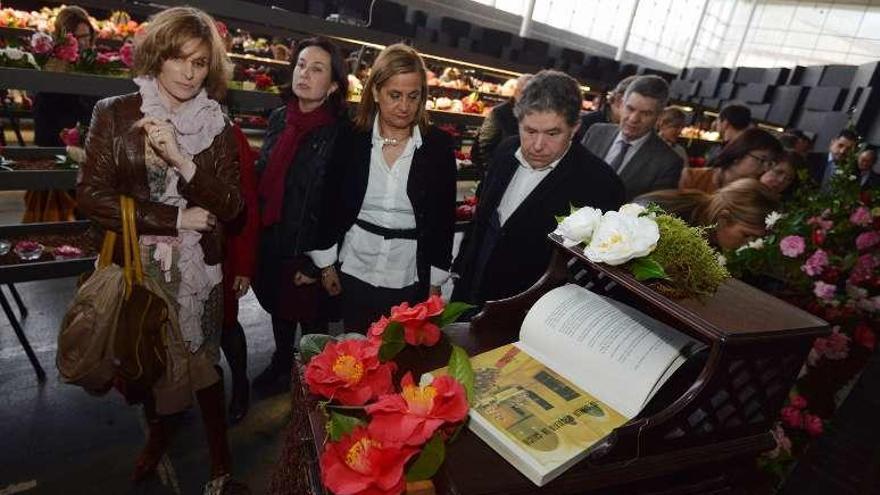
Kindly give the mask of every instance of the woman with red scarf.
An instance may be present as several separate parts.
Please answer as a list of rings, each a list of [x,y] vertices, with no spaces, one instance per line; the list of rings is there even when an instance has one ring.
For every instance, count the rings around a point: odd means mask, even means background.
[[[316,37],[300,41],[293,50],[293,71],[286,105],[273,111],[257,165],[259,180],[258,194],[261,210],[261,226],[257,274],[254,283],[254,290],[263,308],[271,314],[276,349],[270,364],[254,381],[254,387],[265,388],[282,376],[289,376],[292,363],[296,325],[301,325],[303,333],[322,331],[325,324],[320,313],[326,295],[318,281],[319,270],[304,253],[313,249],[324,184],[325,170],[341,127],[347,124],[344,104],[347,94],[347,71],[344,59],[336,46],[327,39]]]

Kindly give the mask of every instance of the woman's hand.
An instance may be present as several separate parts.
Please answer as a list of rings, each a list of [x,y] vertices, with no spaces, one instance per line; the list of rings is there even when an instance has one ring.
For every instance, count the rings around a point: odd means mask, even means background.
[[[233,283],[232,288],[237,298],[240,298],[247,294],[250,287],[250,278],[243,276],[235,276]]]
[[[329,295],[336,296],[342,292],[342,289],[338,274],[334,266],[330,266],[323,269],[321,273],[322,285]]]
[[[182,210],[180,214],[180,230],[191,230],[201,232],[208,232],[213,230],[217,222],[216,216],[212,214],[208,211],[200,207],[190,207]]]
[[[191,177],[190,171],[194,172],[194,165],[192,161],[188,159],[180,152],[176,139],[176,132],[170,123],[153,117],[144,117],[133,125],[137,128],[143,128],[147,136],[148,141],[159,156],[165,161],[187,177]]]
[[[306,275],[299,271],[297,271],[294,277],[294,282],[295,286],[300,286],[314,284],[317,280],[317,278],[310,277]]]

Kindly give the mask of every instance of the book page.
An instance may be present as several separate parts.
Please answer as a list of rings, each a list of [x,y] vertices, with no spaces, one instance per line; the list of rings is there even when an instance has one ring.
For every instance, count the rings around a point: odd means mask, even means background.
[[[519,346],[527,352],[628,418],[635,417],[659,385],[661,378],[668,378],[685,359],[676,359],[686,347],[692,347],[695,341],[678,331],[628,306],[598,295],[577,285],[569,284],[550,291],[539,299],[528,313],[521,328]]]

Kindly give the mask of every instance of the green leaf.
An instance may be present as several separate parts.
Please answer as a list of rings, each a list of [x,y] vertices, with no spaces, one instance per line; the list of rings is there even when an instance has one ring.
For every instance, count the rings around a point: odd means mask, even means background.
[[[334,338],[339,341],[352,340],[365,340],[368,338],[364,335],[359,333],[350,333],[344,333],[339,335]]]
[[[302,337],[300,343],[300,351],[304,362],[307,363],[311,360],[311,358],[321,353],[328,342],[334,339],[332,336],[324,334],[308,334],[303,336]]]
[[[570,214],[574,214],[579,208],[575,207],[574,205],[570,203]]]
[[[462,302],[450,302],[445,308],[443,312],[439,317],[437,324],[441,328],[456,321],[464,312],[476,307],[476,306]]]
[[[652,258],[649,256],[644,257],[633,260],[630,264],[630,270],[637,280],[644,281],[654,279],[666,279],[668,277],[663,267]]]
[[[435,433],[435,435],[426,443],[421,452],[414,462],[406,472],[406,480],[409,482],[428,480],[434,476],[443,462],[445,457],[445,445],[439,433]]]
[[[389,322],[383,333],[381,346],[379,352],[379,358],[381,362],[386,362],[392,359],[405,347],[406,343],[404,339],[404,326],[398,322],[393,321]]]
[[[465,350],[461,347],[453,344],[448,365],[448,374],[462,384],[466,392],[469,404],[472,404],[474,399],[474,389],[475,375],[471,364],[470,359]]]
[[[557,224],[560,224],[568,217],[564,216],[555,216],[555,218],[557,222]]]
[[[358,426],[366,424],[361,419],[354,417],[334,412],[331,412],[327,425],[327,431],[332,441],[338,441],[343,436],[349,433]]]

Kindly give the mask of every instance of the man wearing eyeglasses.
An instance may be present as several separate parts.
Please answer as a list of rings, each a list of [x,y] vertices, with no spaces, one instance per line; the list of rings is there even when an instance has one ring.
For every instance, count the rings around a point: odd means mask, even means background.
[[[582,142],[587,149],[610,165],[624,183],[627,201],[650,191],[676,188],[683,168],[683,160],[655,132],[656,123],[667,102],[669,90],[666,81],[657,76],[641,76],[631,82],[624,95],[619,125],[609,124],[594,124],[587,132]]]

